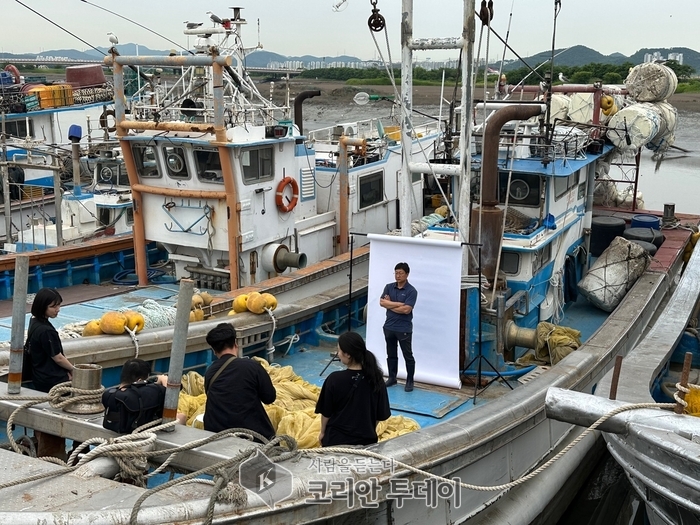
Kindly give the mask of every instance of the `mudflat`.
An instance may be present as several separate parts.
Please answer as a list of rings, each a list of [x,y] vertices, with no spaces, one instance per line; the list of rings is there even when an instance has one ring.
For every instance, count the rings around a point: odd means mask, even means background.
[[[321,90],[321,96],[313,98],[313,105],[335,105],[341,103],[350,103],[355,95],[359,92],[383,96],[390,96],[394,94],[394,88],[389,85],[385,86],[371,85],[366,86],[358,85],[349,85],[341,81],[296,78],[290,80],[290,100],[303,91],[312,90],[310,91]],[[452,101],[456,86],[452,85],[445,85],[444,89],[440,86],[413,86],[413,106],[424,106],[439,105],[441,96],[447,101]],[[668,101],[678,109],[684,111],[700,111],[700,93],[676,93]],[[275,102],[283,103],[286,96],[286,81],[279,81],[275,83],[272,96]],[[266,82],[257,84],[260,91],[263,95],[269,95],[270,84]],[[461,96],[461,87],[457,86],[455,99],[459,100]],[[484,93],[477,90],[476,98],[482,98]],[[400,84],[397,82],[397,88],[400,93]]]

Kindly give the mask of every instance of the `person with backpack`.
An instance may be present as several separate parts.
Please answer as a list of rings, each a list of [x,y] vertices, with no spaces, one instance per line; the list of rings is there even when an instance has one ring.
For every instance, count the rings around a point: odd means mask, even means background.
[[[30,320],[25,348],[25,363],[23,363],[23,379],[32,379],[35,391],[49,392],[55,385],[72,380],[72,372],[76,367],[64,356],[62,344],[57,331],[48,319],[57,317],[60,311],[62,300],[60,293],[55,288],[42,288],[37,293],[32,304],[31,311],[32,316]]]
[[[151,368],[149,363],[141,359],[130,359],[123,364],[121,373],[119,386],[104,390],[102,397],[102,403],[105,407],[105,414],[103,420],[103,427],[122,434],[129,433],[141,426],[162,417],[168,375],[159,375],[151,377]]]
[[[325,381],[318,399],[315,412],[321,414],[321,429],[318,440],[324,447],[340,445],[366,445],[377,443],[378,439],[376,428],[377,422],[387,420],[391,414],[386,385],[383,378],[383,373],[374,356],[366,347],[365,342],[361,335],[355,332],[345,332],[339,336],[337,355],[341,362],[348,369],[331,373]]]
[[[276,392],[269,375],[259,362],[238,356],[235,327],[228,323],[220,323],[207,334],[206,341],[212,349],[216,358],[206,371],[204,388],[207,396],[204,415],[204,429],[215,433],[234,428],[244,428],[256,432],[268,440],[275,436],[275,430],[262,404],[272,404],[276,398]]]

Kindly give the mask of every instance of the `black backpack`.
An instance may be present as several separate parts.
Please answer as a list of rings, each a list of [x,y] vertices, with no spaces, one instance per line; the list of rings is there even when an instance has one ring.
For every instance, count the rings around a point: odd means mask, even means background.
[[[102,396],[102,403],[105,407],[105,413],[103,421],[103,427],[121,434],[131,433],[135,429],[154,420],[162,417],[165,389],[162,385],[144,382],[131,384],[123,390],[118,387],[114,387],[105,391]]]

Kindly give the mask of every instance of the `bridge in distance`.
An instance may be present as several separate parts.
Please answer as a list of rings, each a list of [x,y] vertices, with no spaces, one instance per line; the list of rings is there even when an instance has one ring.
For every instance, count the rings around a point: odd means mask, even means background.
[[[0,57],[0,63],[7,63],[33,65],[58,66],[83,65],[86,64],[103,64],[103,61],[98,59],[92,60],[77,59],[53,60],[11,57]],[[300,74],[303,70],[299,69],[257,67],[246,67],[246,70],[251,73],[273,74],[277,74],[293,76]]]

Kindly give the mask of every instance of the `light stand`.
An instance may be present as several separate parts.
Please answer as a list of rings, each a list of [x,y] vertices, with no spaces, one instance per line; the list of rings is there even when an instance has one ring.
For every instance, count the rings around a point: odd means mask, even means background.
[[[477,369],[477,373],[475,381],[473,403],[476,404],[476,398],[479,393],[479,387],[481,383],[482,371],[482,360],[497,374],[482,388],[481,392],[485,391],[490,385],[498,379],[501,379],[512,390],[514,389],[505,378],[483,354],[482,339],[482,312],[481,301],[482,275],[482,244],[464,243],[469,246],[478,246],[478,286],[479,294],[478,317],[479,330],[478,333],[478,354],[466,365],[465,369],[469,369],[474,362],[478,360]],[[494,286],[497,284],[494,281]]]
[[[349,280],[348,287],[348,300],[347,307],[348,311],[347,316],[347,331],[351,331],[352,327],[352,283],[353,261],[354,235],[367,235],[360,233],[349,233],[349,245],[350,249],[349,254],[349,272],[348,276]],[[331,355],[331,359],[324,368],[320,374],[321,377],[330,365],[335,361],[339,360],[336,352]]]

